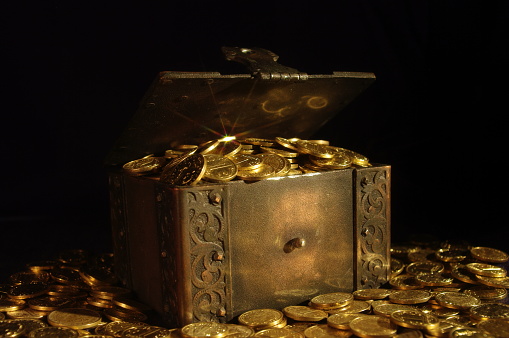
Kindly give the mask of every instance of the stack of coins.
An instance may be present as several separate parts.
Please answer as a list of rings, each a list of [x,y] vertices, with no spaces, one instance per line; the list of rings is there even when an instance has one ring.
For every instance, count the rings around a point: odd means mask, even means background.
[[[82,258],[84,251],[68,252],[60,260],[28,263],[27,270],[11,275],[8,282],[0,286],[0,336],[17,337],[128,337],[217,338],[230,337],[242,338],[254,336],[298,338],[381,337],[457,337],[467,336],[491,338],[509,336],[509,311],[505,267],[509,257],[505,252],[490,247],[472,247],[464,243],[460,246],[445,242],[438,245],[392,245],[391,280],[383,288],[319,294],[305,302],[280,309],[252,309],[241,314],[229,323],[203,322],[192,323],[180,328],[168,328],[150,323],[153,319],[146,315],[150,309],[132,297],[130,290],[123,288],[111,274],[110,254],[94,260]]]
[[[168,149],[163,156],[148,155],[142,158],[131,161],[123,165],[123,170],[130,175],[139,176],[146,176],[174,185],[196,185],[203,181],[212,182],[225,182],[237,179],[249,181],[253,181],[276,177],[314,172],[344,169],[352,167],[366,167],[371,165],[365,156],[350,150],[329,145],[329,141],[321,140],[302,140],[297,138],[287,139],[279,136],[274,139],[248,138],[241,140],[237,140],[233,137],[226,137],[221,139],[213,140],[197,145],[182,145],[174,149]]]

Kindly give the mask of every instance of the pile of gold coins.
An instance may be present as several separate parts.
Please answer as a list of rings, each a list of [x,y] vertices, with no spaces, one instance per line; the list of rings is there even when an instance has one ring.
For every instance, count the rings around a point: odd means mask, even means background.
[[[156,324],[149,308],[135,299],[130,290],[120,286],[113,272],[112,254],[88,257],[84,251],[79,250],[64,252],[56,261],[30,262],[25,270],[11,275],[8,281],[0,286],[0,337],[18,337],[41,338],[45,337],[130,338],[231,338],[264,337],[279,338],[398,337],[402,338],[421,337],[509,337],[509,306],[507,302],[509,279],[505,266],[509,259],[508,253],[489,247],[472,247],[465,243],[442,242],[437,245],[392,245],[391,274],[389,282],[384,288],[320,294],[301,304],[290,305],[282,309],[253,309],[241,314],[230,323],[202,322],[191,323],[179,328],[167,328]]]
[[[233,137],[226,137],[221,139],[212,140],[198,145],[182,145],[174,149],[167,150],[163,156],[150,155],[134,160],[123,165],[123,170],[129,174],[138,176],[145,175],[173,185],[195,185],[202,181],[215,182],[225,182],[237,179],[249,181],[253,181],[289,175],[295,175],[312,172],[345,169],[353,166],[362,167],[371,166],[367,157],[350,150],[329,145],[329,141],[321,140],[302,140],[297,138],[287,139],[279,136],[274,139],[248,138],[239,141]]]

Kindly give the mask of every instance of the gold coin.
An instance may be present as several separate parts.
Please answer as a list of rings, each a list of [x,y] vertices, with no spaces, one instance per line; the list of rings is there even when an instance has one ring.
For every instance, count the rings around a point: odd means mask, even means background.
[[[312,156],[308,157],[313,164],[330,169],[342,169],[347,168],[351,166],[352,162],[351,158],[345,154],[336,153],[332,158],[323,158]]]
[[[244,154],[237,154],[235,155],[230,157],[230,159],[234,162],[238,169],[239,170],[253,170],[261,167],[262,163],[262,159],[259,157],[254,155]]]
[[[404,270],[405,269],[405,265],[402,261],[395,258],[391,257],[390,263],[390,267],[391,271],[390,276],[391,278],[401,274]]]
[[[220,143],[220,141],[218,140],[211,140],[200,144],[197,148],[196,153],[203,154],[201,155],[207,154],[211,152],[215,149],[217,148]]]
[[[118,282],[118,279],[111,269],[99,266],[88,266],[80,268],[79,274],[85,283],[92,287],[102,285],[112,285]]]
[[[335,154],[335,151],[331,150],[328,146],[315,143],[304,140],[300,140],[296,142],[297,148],[298,151],[306,154],[321,158],[333,158]]]
[[[166,160],[162,157],[147,156],[142,158],[138,159],[125,163],[122,167],[125,172],[132,175],[143,175],[147,174],[152,173],[161,168],[164,164]]]
[[[468,255],[468,251],[466,250],[450,248],[440,248],[442,249],[438,249],[435,253],[435,256],[442,261],[447,262],[460,262],[466,259]]]
[[[490,335],[492,335],[488,337],[509,337],[509,321],[502,319],[490,319],[479,322],[477,325],[477,329]]]
[[[389,295],[389,300],[394,303],[399,304],[415,304],[424,303],[428,301],[432,296],[430,292],[423,290],[400,290],[394,292]]]
[[[338,313],[336,314],[330,315],[327,319],[327,325],[328,325],[336,329],[345,330],[349,330],[350,328],[349,324],[351,320],[360,316],[368,316],[367,314],[355,313]]]
[[[412,275],[417,275],[420,273],[439,273],[443,272],[445,268],[443,264],[439,262],[427,261],[420,261],[418,262],[414,262],[409,264],[406,268],[407,273],[411,274]]]
[[[57,267],[49,271],[50,272],[51,278],[56,281],[63,284],[75,284],[83,281],[82,280],[81,277],[78,271],[69,267]]]
[[[439,326],[439,319],[435,316],[431,314],[421,311],[417,309],[411,310],[401,310],[395,311],[391,313],[391,321],[399,326],[404,327],[415,329],[424,330],[431,330]]]
[[[281,176],[285,175],[290,171],[291,167],[291,165],[289,161],[285,158],[279,155],[270,153],[262,153],[255,156],[259,157],[261,159],[262,163],[269,165],[274,168],[274,175],[277,176]]]
[[[241,142],[259,146],[270,147],[274,145],[275,141],[273,140],[261,138],[247,138],[241,141]]]
[[[26,331],[21,323],[12,322],[3,320],[5,321],[0,321],[0,337],[19,337]]]
[[[134,299],[129,298],[125,297],[117,297],[112,299],[112,303],[117,306],[128,310],[143,312],[147,312],[151,310],[151,308],[147,305]]]
[[[7,312],[19,310],[23,309],[26,305],[26,303],[24,300],[10,299],[1,299],[0,297],[0,312]]]
[[[107,323],[103,326],[102,326],[104,333],[115,337],[121,337],[121,333],[125,330],[131,328],[140,326],[148,324],[146,324],[142,322],[136,322],[118,321],[115,321]],[[97,330],[96,328],[96,332],[97,334]]]
[[[397,326],[391,322],[390,318],[376,315],[370,316],[364,316],[356,318],[350,321],[350,329],[356,336],[361,337],[371,338],[375,337],[380,338],[391,337],[396,334],[397,330]]]
[[[378,300],[387,298],[393,291],[389,289],[364,289],[360,290],[353,291],[353,295],[355,299],[366,300]]]
[[[51,296],[60,297],[68,297],[76,295],[80,292],[79,288],[75,285],[68,285],[52,284],[50,285],[49,285],[46,293]]]
[[[78,331],[70,328],[62,327],[46,327],[42,328],[39,328],[30,332],[28,335],[28,338],[75,338],[79,337]]]
[[[355,298],[352,302],[345,306],[340,307],[331,309],[326,309],[327,314],[346,313],[366,313],[370,311],[371,310],[371,306],[369,302],[361,300],[355,300]]]
[[[62,327],[66,327],[74,329],[81,329],[92,328],[98,326],[101,322],[102,317],[100,313],[96,311],[90,309],[82,308],[63,308],[61,309],[55,310],[49,313],[47,317],[47,321],[50,325],[55,326]]]
[[[22,284],[39,283],[48,283],[51,277],[47,271],[36,271],[38,272],[30,271],[21,271],[23,272],[18,272],[10,275],[9,278],[10,283],[14,285]]]
[[[99,298],[112,300],[115,297],[127,296],[131,294],[132,292],[130,289],[117,286],[106,285],[102,286],[98,286],[92,287],[91,292],[90,290],[90,295]]]
[[[485,338],[487,338],[504,337],[502,336],[494,336],[486,332],[486,331],[474,328],[469,328],[461,327],[459,328],[455,328],[450,331],[448,335],[451,338],[464,337]]]
[[[391,313],[398,310],[407,310],[414,309],[414,307],[407,305],[388,303],[383,303],[381,304],[377,304],[373,305],[373,312],[377,315],[385,316],[386,317],[390,317]]]
[[[416,281],[424,286],[447,286],[452,284],[454,280],[455,279],[451,278],[445,276],[440,273],[420,273],[415,276]]]
[[[331,293],[323,294],[313,297],[310,302],[312,307],[320,309],[328,309],[332,308],[341,307],[348,305],[352,302],[354,298],[351,293],[339,292]]]
[[[265,179],[267,178],[274,177],[275,173],[275,169],[271,166],[264,163],[262,163],[261,167],[257,169],[253,170],[239,170],[237,173],[237,177],[243,180],[250,181],[255,181]]]
[[[15,285],[9,290],[7,294],[10,298],[15,299],[24,299],[33,298],[42,295],[46,293],[48,289],[48,285],[44,283],[35,283],[31,284],[25,284]]]
[[[289,318],[299,321],[319,321],[323,319],[327,318],[328,314],[324,311],[316,309],[306,306],[288,306],[283,308],[282,312]]]
[[[259,149],[264,153],[273,153],[277,154],[286,158],[292,158],[294,159],[298,157],[299,155],[299,153],[286,150],[284,150],[276,148],[264,147],[263,146]]]
[[[494,287],[503,288],[509,289],[509,277],[493,277],[477,275],[476,277],[478,282],[482,283],[482,284]]]
[[[86,300],[86,302],[90,305],[94,306],[98,308],[112,308],[113,306],[111,300],[104,299],[93,297],[87,297]]]
[[[284,315],[281,311],[273,309],[254,309],[241,314],[238,319],[239,323],[250,327],[256,330],[267,328],[274,326],[280,323],[284,319]]]
[[[184,337],[193,338],[215,338],[224,337],[228,332],[228,325],[214,322],[196,322],[188,324],[181,328],[181,332]]]
[[[166,183],[174,185],[194,185],[200,181],[206,170],[206,164],[204,156],[200,154],[195,154],[186,157],[180,160],[175,164],[171,166],[172,162],[165,166],[160,177],[160,181]]]
[[[230,338],[246,338],[251,336],[254,335],[255,331],[251,328],[247,326],[237,324],[233,324],[229,323],[230,324],[226,324],[228,328],[228,331],[226,335]]]
[[[310,327],[303,331],[305,338],[328,338],[351,337],[353,332],[349,331],[336,329],[326,324],[319,324]]]
[[[108,308],[103,310],[103,314],[111,321],[124,321],[139,322],[143,322],[148,319],[147,315],[141,312],[127,309],[123,308],[114,307],[112,308]]]
[[[7,320],[8,322],[21,324],[23,328],[23,335],[27,335],[30,332],[39,328],[48,327],[46,323],[39,319],[24,318],[21,318],[17,319],[13,319]]]
[[[438,294],[434,296],[435,301],[441,306],[454,309],[467,310],[474,306],[481,304],[481,302],[478,298],[471,295],[466,294],[458,292],[443,292]]]
[[[235,140],[232,140],[228,141],[221,141],[217,147],[209,153],[212,154],[216,154],[224,156],[229,157],[233,156],[238,153],[242,150],[242,144],[239,142]]]
[[[509,305],[500,303],[486,303],[471,307],[469,311],[471,317],[478,320],[495,319],[505,319],[505,320],[509,319]]]
[[[153,337],[156,338],[169,338],[176,335],[178,329],[167,329],[162,327],[156,326],[144,325],[140,326],[128,328],[122,331],[122,337],[125,338]]]
[[[494,301],[503,299],[507,297],[508,293],[507,289],[503,288],[496,288],[485,285],[478,285],[472,287],[468,289],[463,290],[463,293],[479,298],[482,301]]]
[[[474,247],[469,250],[474,258],[485,262],[492,263],[506,263],[509,259],[509,255],[505,252],[497,249],[486,247]]]
[[[43,260],[41,261],[36,261],[27,263],[26,266],[28,269],[36,273],[46,270],[50,270],[58,265],[57,261],[51,260]]]
[[[45,296],[39,297],[31,299],[27,301],[29,308],[40,311],[53,311],[58,309],[64,306],[69,306],[73,301],[71,298]]]
[[[236,165],[230,158],[219,155],[213,154],[204,155],[206,163],[206,170],[204,174],[203,179],[213,182],[224,182],[229,181],[235,178],[238,170]]]
[[[286,148],[293,150],[298,150],[297,141],[300,139],[289,139],[281,137],[275,137],[275,141],[280,145]]]
[[[6,312],[6,314],[9,318],[16,319],[40,319],[45,317],[48,313],[47,311],[39,311],[29,308],[23,308],[23,309]]]
[[[460,264],[456,266],[451,270],[451,276],[463,282],[470,284],[479,284],[479,282],[474,274],[467,269],[465,265]]]
[[[419,283],[416,279],[414,275],[406,274],[401,274],[403,275],[398,275],[390,278],[389,283],[394,289],[405,290],[422,289],[423,285]]]
[[[491,264],[483,263],[468,263],[470,264],[466,264],[466,268],[471,272],[477,275],[492,277],[505,277],[507,274],[507,270],[502,267],[496,266]]]
[[[260,331],[256,333],[255,334],[254,336],[262,337],[279,338],[304,338],[304,334],[289,329],[283,328],[269,328]]]

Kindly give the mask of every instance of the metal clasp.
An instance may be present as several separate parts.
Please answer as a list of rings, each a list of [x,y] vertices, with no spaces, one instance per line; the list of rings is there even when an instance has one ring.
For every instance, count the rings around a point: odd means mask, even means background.
[[[268,50],[260,48],[221,47],[227,61],[235,61],[244,64],[250,71],[253,76],[260,79],[270,81],[301,81],[309,79],[307,73],[300,72],[296,69],[284,66],[277,63],[279,56]]]

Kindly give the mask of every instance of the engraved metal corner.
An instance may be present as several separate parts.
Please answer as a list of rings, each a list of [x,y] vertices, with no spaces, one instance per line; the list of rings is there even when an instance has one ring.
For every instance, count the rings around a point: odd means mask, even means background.
[[[354,235],[356,246],[356,268],[355,285],[357,289],[375,288],[380,286],[388,281],[390,272],[390,166],[375,166],[371,167],[355,169],[354,180],[354,199],[355,203],[354,212]]]

